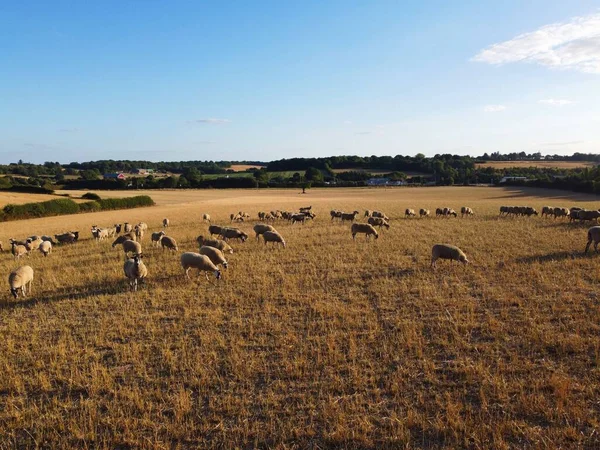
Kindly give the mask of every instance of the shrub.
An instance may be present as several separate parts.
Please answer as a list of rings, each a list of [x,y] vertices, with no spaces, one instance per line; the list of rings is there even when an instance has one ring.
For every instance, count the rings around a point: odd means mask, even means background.
[[[73,214],[79,212],[79,205],[70,199],[55,199],[44,202],[30,203],[19,205],[15,205],[9,204],[4,207],[3,211],[7,220],[21,219],[52,216],[67,214]]]
[[[101,204],[96,201],[89,201],[91,202],[87,202],[79,204],[80,213],[81,212],[92,212],[101,211],[102,209]]]
[[[150,206],[154,206],[155,202],[148,196],[137,196],[126,198],[120,198],[102,199],[98,200],[102,210],[129,209],[130,208]]]
[[[91,192],[89,192],[82,195],[83,200],[84,199],[92,200],[96,200],[96,201],[101,199],[99,195],[95,193]]]

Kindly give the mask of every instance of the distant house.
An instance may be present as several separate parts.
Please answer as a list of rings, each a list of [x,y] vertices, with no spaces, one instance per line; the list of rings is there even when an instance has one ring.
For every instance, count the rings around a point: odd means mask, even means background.
[[[126,178],[125,174],[121,173],[107,173],[103,175],[104,180],[105,179],[114,179],[125,180]]]
[[[154,171],[155,170],[151,169],[138,168],[136,169],[131,170],[131,173],[134,174],[145,175],[153,173]]]
[[[528,178],[526,177],[508,176],[504,177],[498,182],[501,183],[505,183],[509,181],[519,181],[524,182],[528,181]]]
[[[399,186],[404,185],[407,183],[405,181],[399,180],[394,181],[389,178],[371,178],[366,181],[367,185],[372,186]]]

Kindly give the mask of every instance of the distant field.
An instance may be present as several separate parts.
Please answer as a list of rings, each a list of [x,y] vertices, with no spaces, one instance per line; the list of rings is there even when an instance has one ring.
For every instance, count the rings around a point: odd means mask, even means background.
[[[0,208],[1,208],[8,204],[20,204],[34,202],[38,202],[47,201],[59,198],[65,198],[59,195],[41,194],[33,194],[13,192],[0,191]],[[84,202],[90,200],[72,198],[75,202]],[[80,195],[69,194],[77,198]],[[86,193],[83,190],[80,194]]]
[[[507,162],[499,161],[491,161],[483,163],[476,163],[476,167],[489,167],[497,169],[512,168],[524,168],[528,167],[547,168],[572,169],[588,167],[594,167],[599,163],[588,161],[583,161],[579,162],[573,161],[505,161]]]
[[[103,198],[148,194],[158,203],[153,207],[0,223],[0,240],[79,229],[81,242],[56,247],[47,259],[38,254],[16,262],[7,251],[0,255],[0,273],[4,278],[0,299],[0,448],[441,448],[505,449],[516,448],[598,448],[600,444],[600,332],[598,254],[583,254],[589,225],[542,218],[499,218],[500,205],[599,207],[598,196],[540,189],[451,187],[310,189],[303,196],[298,189],[97,191]],[[252,219],[236,225],[251,237],[245,243],[231,242],[236,252],[226,255],[229,265],[220,282],[192,273],[192,281],[185,280],[179,259],[183,251],[197,251],[196,236],[208,233],[201,214],[210,213],[214,224],[229,225],[229,213],[247,211]],[[124,252],[109,241],[92,241],[90,225],[106,226],[126,222],[147,222],[150,230],[141,243],[150,276],[138,292],[130,293],[123,274]],[[273,248],[256,241],[252,228],[258,211],[293,210],[310,205],[318,217],[304,225],[274,222],[288,248]],[[364,222],[364,209],[380,209],[389,215],[391,227],[370,243],[360,236],[353,242],[348,223],[331,222],[329,210],[360,211],[357,221]],[[23,263],[36,270],[30,298],[8,299],[8,273]],[[432,244],[446,242],[461,246],[473,264],[467,266],[440,260],[437,270],[429,269]],[[475,209],[474,218],[404,218],[404,208],[452,207],[458,210],[465,204]],[[172,222],[166,233],[178,241],[177,253],[152,247],[149,233],[160,230],[165,216]]]
[[[227,168],[237,172],[241,172],[250,169],[259,169],[265,166],[251,165],[244,165],[240,164],[236,165],[234,164]]]

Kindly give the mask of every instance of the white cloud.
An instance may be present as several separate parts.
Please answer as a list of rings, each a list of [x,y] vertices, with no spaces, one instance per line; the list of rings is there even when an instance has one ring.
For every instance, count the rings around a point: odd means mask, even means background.
[[[232,122],[228,119],[210,118],[202,118],[204,119],[199,119],[191,121],[192,123],[211,124],[223,124]]]
[[[539,101],[538,103],[553,106],[564,106],[573,104],[574,102],[570,100],[562,99],[555,99],[549,98],[551,99],[544,99]]]
[[[530,62],[553,68],[574,70],[587,73],[600,74],[600,14],[592,14],[586,16],[576,17],[567,22],[546,25],[533,32],[522,34],[510,40],[492,45],[478,53],[472,60],[497,65],[515,62]]]
[[[491,113],[506,111],[507,107],[503,105],[488,105],[483,108],[483,109],[484,112]]]

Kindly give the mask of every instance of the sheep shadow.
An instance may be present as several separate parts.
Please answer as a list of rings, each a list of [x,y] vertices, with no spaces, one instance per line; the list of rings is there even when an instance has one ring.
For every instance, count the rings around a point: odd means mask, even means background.
[[[588,258],[592,256],[594,252],[589,253],[587,254],[582,252],[572,251],[560,251],[547,254],[539,255],[534,255],[523,257],[516,258],[514,261],[520,264],[528,264],[538,262],[538,263],[553,262],[563,261],[565,260],[588,257]]]

